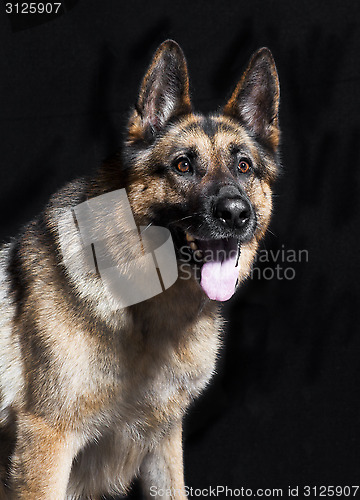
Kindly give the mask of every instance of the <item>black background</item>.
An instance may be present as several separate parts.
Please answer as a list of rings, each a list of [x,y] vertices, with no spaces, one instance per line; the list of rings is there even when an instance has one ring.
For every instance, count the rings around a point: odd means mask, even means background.
[[[154,50],[165,38],[173,38],[181,44],[188,58],[194,107],[202,112],[217,109],[229,95],[253,51],[266,44],[273,51],[280,77],[283,175],[275,186],[274,218],[263,248],[270,250],[287,249],[308,251],[308,261],[258,263],[261,269],[279,264],[295,268],[296,276],[291,280],[253,278],[225,307],[228,324],[222,356],[212,386],[190,411],[185,424],[185,472],[187,485],[196,488],[223,485],[232,488],[284,488],[305,485],[351,485],[360,483],[360,409],[359,254],[357,233],[359,229],[360,65],[360,4],[355,1],[328,2],[316,1],[157,1],[84,0],[68,2],[60,15],[53,18],[6,16],[5,3],[0,5],[0,190],[1,242],[9,239],[43,207],[50,194],[67,181],[92,170],[120,144],[130,107],[134,103],[141,78]]]

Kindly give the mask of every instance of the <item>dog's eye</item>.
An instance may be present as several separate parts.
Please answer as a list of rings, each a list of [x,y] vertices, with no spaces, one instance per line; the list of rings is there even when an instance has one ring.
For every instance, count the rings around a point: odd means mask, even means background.
[[[250,163],[251,162],[245,159],[241,159],[239,162],[238,167],[239,171],[244,174],[249,172],[251,167]]]
[[[189,160],[186,158],[182,158],[178,160],[177,160],[175,164],[175,167],[178,172],[183,174],[190,173],[192,170],[191,164]]]

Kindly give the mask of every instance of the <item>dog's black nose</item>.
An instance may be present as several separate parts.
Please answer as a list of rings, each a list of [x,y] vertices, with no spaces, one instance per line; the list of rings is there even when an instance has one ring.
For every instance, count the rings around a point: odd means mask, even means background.
[[[216,202],[214,213],[215,217],[219,219],[229,227],[229,228],[237,230],[244,230],[248,223],[251,217],[251,208],[248,202],[242,198],[238,197],[222,197]]]

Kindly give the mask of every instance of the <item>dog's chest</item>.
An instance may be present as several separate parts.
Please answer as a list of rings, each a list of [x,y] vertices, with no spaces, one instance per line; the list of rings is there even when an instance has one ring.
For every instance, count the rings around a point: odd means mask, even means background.
[[[151,342],[141,343],[142,333],[132,332],[129,342],[125,342],[116,353],[105,352],[97,359],[97,387],[96,392],[97,396],[112,394],[103,409],[116,426],[121,422],[133,436],[143,438],[164,431],[183,415],[192,399],[199,395],[213,374],[219,345],[219,326],[217,318],[208,319],[204,318],[196,323],[194,327],[179,337],[169,338],[165,332],[158,332]]]
[[[216,336],[211,344],[207,338],[206,346],[202,344],[201,339],[197,338],[183,346],[177,347],[167,346],[164,352],[155,354],[147,353],[136,358],[136,363],[132,360],[125,368],[126,376],[119,381],[119,395],[114,402],[120,418],[125,420],[126,424],[132,428],[136,434],[146,434],[160,428],[166,427],[182,416],[192,399],[199,395],[208,382],[213,372],[218,348]]]

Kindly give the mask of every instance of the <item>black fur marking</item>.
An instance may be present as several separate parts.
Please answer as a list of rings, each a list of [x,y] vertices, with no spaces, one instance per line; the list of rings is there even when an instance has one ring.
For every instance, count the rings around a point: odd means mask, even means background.
[[[19,336],[22,350],[24,354],[25,372],[26,407],[38,416],[43,416],[47,413],[48,387],[51,386],[53,390],[60,385],[57,380],[58,376],[58,371],[55,367],[53,359],[53,355],[46,341],[42,337],[37,327],[35,319],[31,311],[27,310],[27,315]],[[56,395],[52,394],[51,398],[53,403],[57,399]],[[60,399],[58,404],[61,405]]]
[[[206,135],[211,139],[213,139],[219,129],[219,127],[218,123],[214,121],[211,117],[204,117],[203,121],[202,121],[201,125],[199,123],[199,128],[202,127],[201,128]]]
[[[240,123],[240,121],[238,126],[225,122],[221,122],[217,124],[218,126],[218,131],[220,132],[227,133],[231,133],[238,134],[239,132],[239,128],[241,127]]]
[[[24,301],[27,294],[27,287],[28,285],[22,262],[21,253],[21,240],[15,240],[10,248],[7,270],[6,270],[9,277],[10,287],[10,291],[15,307],[15,319],[18,318],[21,313]]]
[[[10,480],[11,458],[15,449],[17,428],[16,430],[16,416],[14,411],[10,409],[10,417],[7,422],[0,426],[0,440],[1,444],[0,463],[0,477],[5,490],[8,494],[7,499],[9,495],[10,497],[10,492],[8,490],[8,485],[10,484]],[[4,490],[0,489],[0,493]]]

